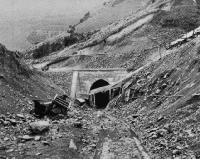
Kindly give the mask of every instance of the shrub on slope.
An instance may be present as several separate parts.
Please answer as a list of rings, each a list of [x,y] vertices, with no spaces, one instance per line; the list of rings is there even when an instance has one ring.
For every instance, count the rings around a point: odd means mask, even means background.
[[[29,57],[36,59],[46,56],[54,52],[64,49],[64,48],[69,46],[84,39],[84,36],[81,34],[75,34],[71,35],[67,33],[68,34],[61,34],[55,37],[53,37],[42,42],[36,45],[32,48],[27,51],[26,52],[26,57],[31,58]]]
[[[153,24],[157,24],[162,26],[163,27],[175,27],[180,28],[186,31],[186,32],[192,30],[196,28],[200,25],[200,11],[198,7],[194,6],[180,6],[178,7],[173,8],[169,11],[161,11],[155,16],[153,21],[152,22]]]

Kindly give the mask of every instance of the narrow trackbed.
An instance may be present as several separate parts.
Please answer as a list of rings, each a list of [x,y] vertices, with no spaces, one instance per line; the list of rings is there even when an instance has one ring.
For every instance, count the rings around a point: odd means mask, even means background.
[[[110,159],[114,158],[119,159],[123,158],[130,159],[150,159],[149,155],[145,150],[141,143],[133,131],[134,130],[131,130],[129,125],[123,120],[122,119],[118,119],[109,114],[105,112],[101,112],[100,118],[94,119],[99,121],[98,124],[101,125],[102,129],[100,132],[99,137],[99,141],[97,145],[97,149],[95,154],[94,159]],[[96,122],[93,122],[93,127],[94,127],[98,126],[94,124]]]

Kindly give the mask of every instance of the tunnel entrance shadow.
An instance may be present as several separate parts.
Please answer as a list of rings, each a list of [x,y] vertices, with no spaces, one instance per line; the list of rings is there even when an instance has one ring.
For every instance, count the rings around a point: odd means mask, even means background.
[[[107,90],[106,92],[102,92],[95,94],[95,104],[97,109],[102,109],[106,108],[106,107],[109,102],[109,93]],[[96,80],[98,81],[94,82],[90,89],[90,91],[97,88],[109,85],[110,84],[106,81],[102,79],[99,79],[101,80]]]

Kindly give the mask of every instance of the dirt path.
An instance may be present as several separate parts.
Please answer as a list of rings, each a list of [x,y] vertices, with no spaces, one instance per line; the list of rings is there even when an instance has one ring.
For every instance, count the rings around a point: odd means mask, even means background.
[[[74,67],[68,67],[54,68],[49,68],[47,72],[71,72],[76,69],[81,69],[81,66],[76,66]]]
[[[148,154],[143,147],[140,142],[134,134],[129,125],[127,124],[122,120],[117,119],[109,114],[103,111],[101,112],[94,112],[94,116],[96,114],[97,118],[94,117],[93,127],[101,126],[101,129],[99,135],[99,140],[97,145],[97,149],[95,153],[94,159],[114,159],[112,158],[119,159],[123,159],[121,158],[128,159],[150,159],[149,155]],[[100,123],[97,125],[95,124]]]

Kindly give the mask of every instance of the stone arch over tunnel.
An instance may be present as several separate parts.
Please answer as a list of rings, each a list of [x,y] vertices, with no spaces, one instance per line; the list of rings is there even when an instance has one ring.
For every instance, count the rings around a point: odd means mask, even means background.
[[[106,92],[100,92],[96,94],[95,95],[95,104],[97,109],[102,109],[106,108],[106,107],[109,102],[109,93],[108,91]],[[109,85],[110,84],[106,81],[102,79],[98,79],[100,80],[95,81],[92,85],[90,89],[90,91],[94,89],[95,89]]]

